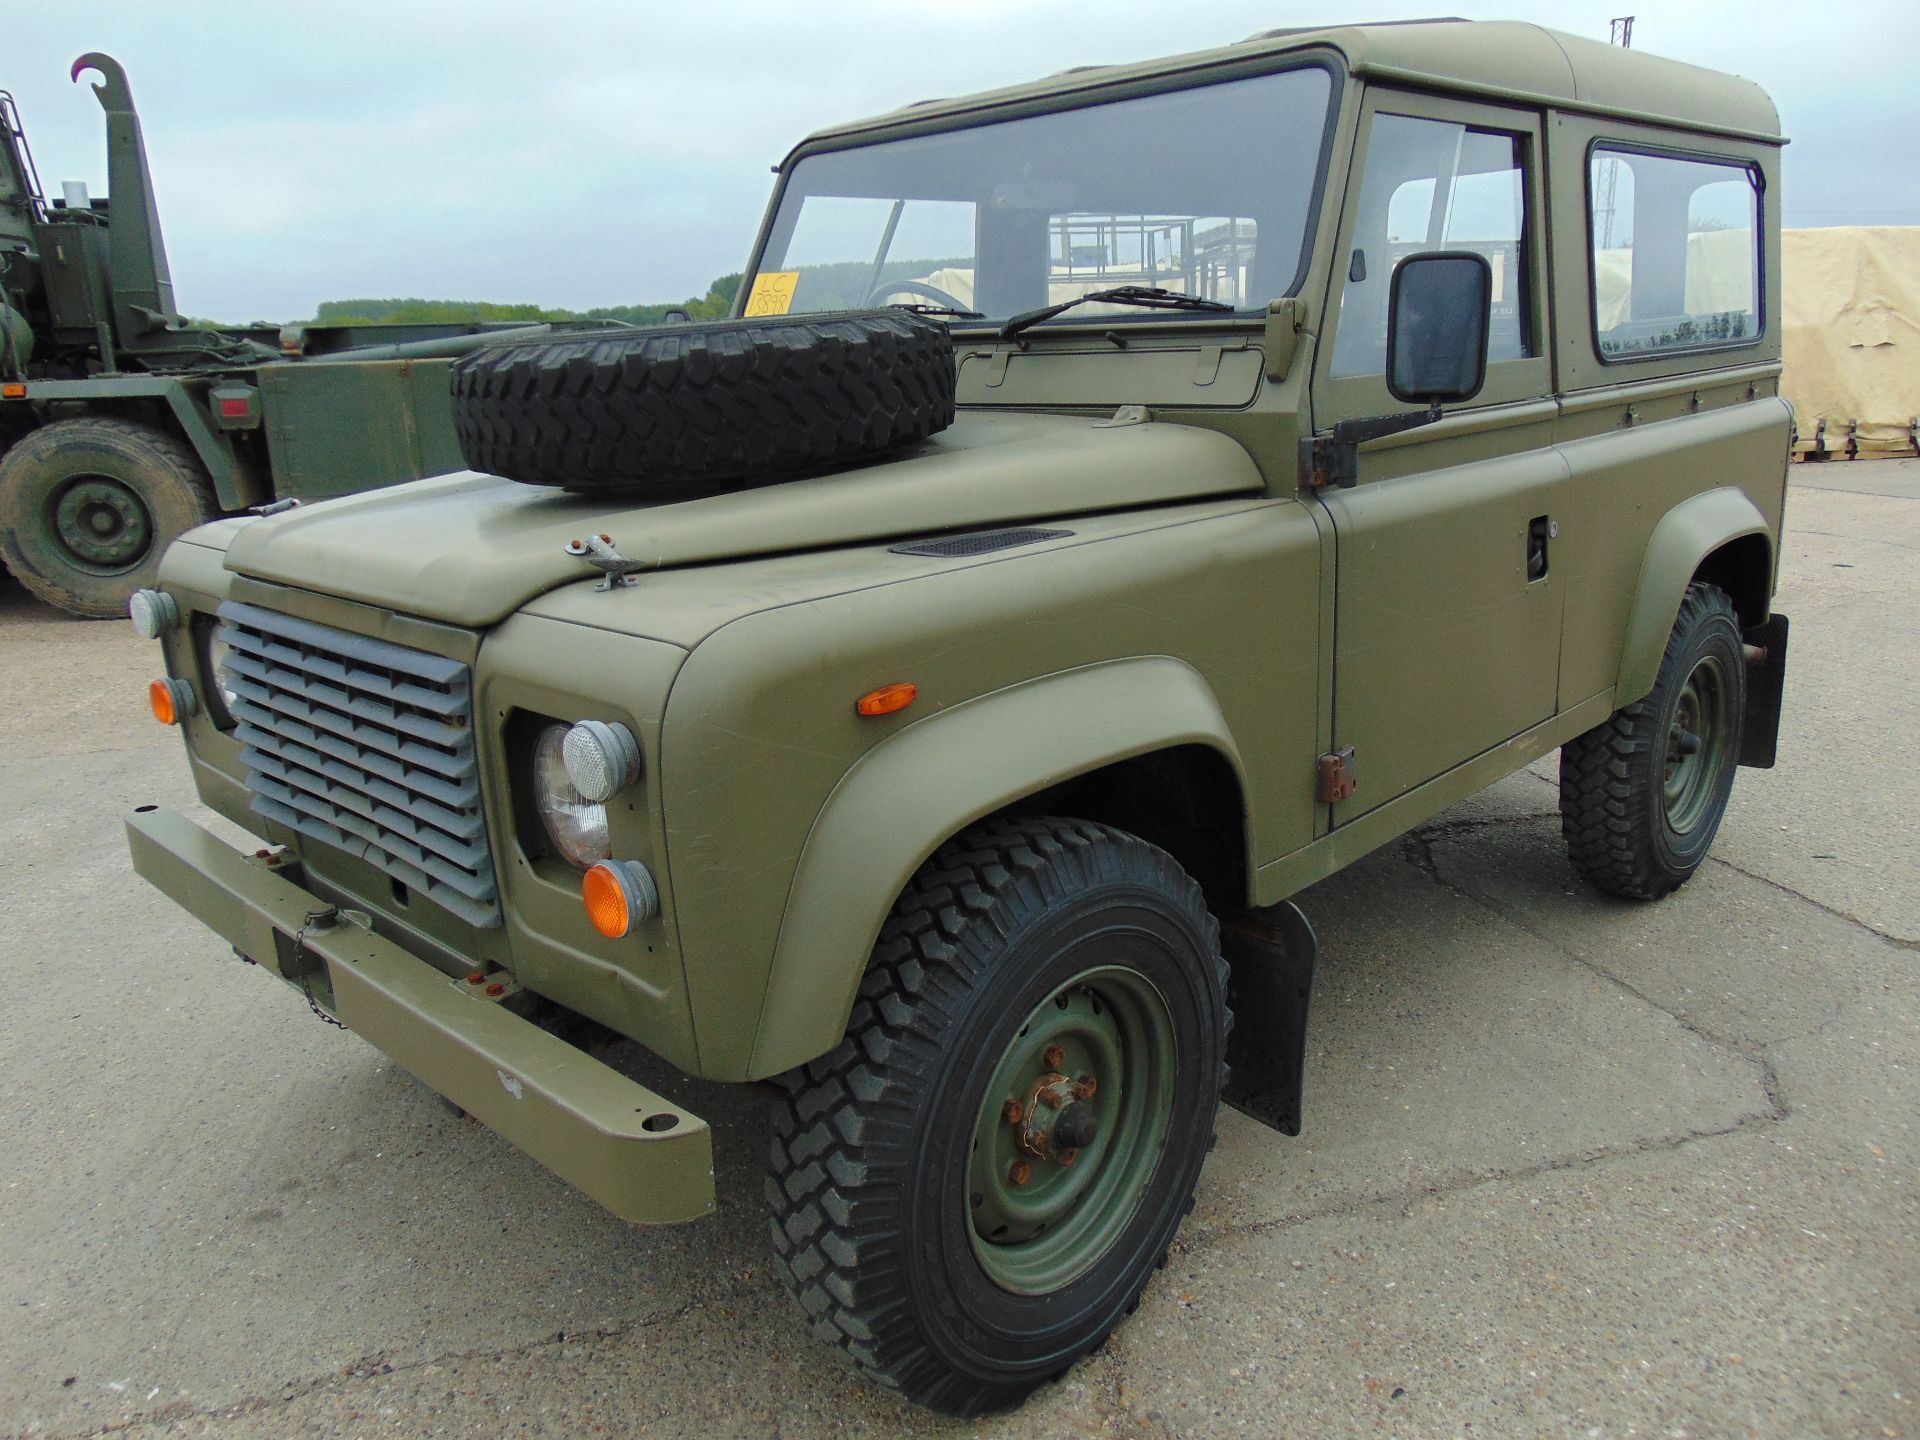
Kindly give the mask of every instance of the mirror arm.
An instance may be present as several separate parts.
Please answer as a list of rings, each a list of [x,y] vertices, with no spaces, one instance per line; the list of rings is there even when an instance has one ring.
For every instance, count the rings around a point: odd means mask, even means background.
[[[1427,410],[1369,417],[1358,417],[1337,422],[1330,430],[1305,437],[1302,442],[1302,488],[1319,488],[1330,485],[1350,489],[1357,481],[1359,445],[1434,423],[1442,418],[1442,408],[1435,400]]]

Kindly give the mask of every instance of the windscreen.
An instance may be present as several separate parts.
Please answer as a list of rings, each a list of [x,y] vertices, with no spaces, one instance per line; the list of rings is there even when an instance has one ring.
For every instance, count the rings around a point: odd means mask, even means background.
[[[1332,77],[1322,68],[1310,67],[811,155],[792,169],[748,293],[747,314],[808,313],[910,303],[994,320],[1119,286],[1150,286],[1251,311],[1291,292],[1300,272],[1329,112]],[[1067,313],[1064,322],[1108,315],[1149,322],[1152,312],[1091,303]]]

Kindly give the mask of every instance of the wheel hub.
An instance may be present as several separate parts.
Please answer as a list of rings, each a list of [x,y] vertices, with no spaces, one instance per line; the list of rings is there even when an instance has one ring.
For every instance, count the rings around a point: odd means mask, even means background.
[[[142,502],[121,482],[101,475],[77,479],[62,492],[55,507],[55,530],[62,544],[82,562],[102,568],[117,568],[136,564],[146,553],[153,538],[151,520]]]
[[[1098,1079],[1090,1072],[1072,1078],[1051,1070],[1037,1078],[1024,1099],[1008,1100],[1002,1112],[1015,1133],[1015,1143],[1028,1155],[1069,1165],[1098,1135],[1099,1118],[1091,1106],[1082,1102],[1091,1101],[1098,1089]],[[1054,1045],[1044,1058],[1050,1060],[1064,1060],[1064,1053]]]
[[[1689,834],[1712,805],[1730,725],[1728,690],[1718,660],[1706,656],[1694,667],[1676,701],[1668,729],[1663,772],[1663,798],[1668,824],[1676,834]]]
[[[1002,1287],[1021,1293],[1045,1293],[1088,1269],[1115,1239],[1138,1203],[1165,1143],[1171,1111],[1172,1023],[1158,992],[1138,974],[1104,966],[1059,989],[1036,1008],[1008,1045],[989,1082],[976,1120],[967,1179],[973,1248],[985,1271]]]

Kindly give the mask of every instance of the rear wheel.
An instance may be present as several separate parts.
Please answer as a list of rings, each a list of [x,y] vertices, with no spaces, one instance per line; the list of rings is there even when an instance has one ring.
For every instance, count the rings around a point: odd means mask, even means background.
[[[884,928],[841,1046],[789,1076],[775,1111],[769,1195],[777,1267],[819,1334],[870,1376],[918,1403],[957,1415],[1010,1407],[1097,1346],[1136,1302],[1186,1213],[1214,1131],[1228,1022],[1218,930],[1191,878],[1165,853],[1117,830],[1073,819],[984,823],[947,844],[919,873]]]
[[[1562,748],[1560,781],[1563,834],[1573,863],[1591,885],[1627,898],[1656,899],[1679,887],[1703,863],[1726,809],[1740,754],[1746,678],[1739,620],[1726,593],[1711,585],[1695,584],[1686,591],[1652,692]]]
[[[72,614],[92,618],[123,617],[132,591],[155,583],[161,554],[175,536],[209,519],[217,509],[206,470],[184,444],[161,431],[128,421],[91,418],[56,422],[27,434],[0,458],[0,558],[37,597]]]

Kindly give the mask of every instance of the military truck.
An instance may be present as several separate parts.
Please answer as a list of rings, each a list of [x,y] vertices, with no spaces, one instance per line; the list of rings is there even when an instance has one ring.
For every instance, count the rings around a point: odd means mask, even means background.
[[[1657,900],[1699,871],[1741,765],[1772,765],[1789,631],[1773,604],[1791,416],[1780,397],[1778,116],[1752,83],[1524,24],[1442,22],[1273,32],[1199,55],[1073,72],[815,133],[783,162],[733,320],[476,351],[453,366],[454,419],[473,471],[189,532],[134,611],[165,657],[154,713],[181,730],[201,801],[258,838],[239,850],[184,814],[143,806],[126,819],[136,868],[251,961],[626,1219],[677,1223],[715,1208],[711,1137],[700,1117],[596,1057],[593,1036],[623,1035],[690,1075],[773,1088],[766,1195],[776,1267],[820,1338],[910,1400],[957,1414],[1009,1406],[1086,1354],[1132,1311],[1188,1212],[1222,1099],[1297,1134],[1315,939],[1295,894],[1557,747],[1564,835],[1574,869],[1606,894]]]
[[[179,316],[138,116],[122,66],[97,52],[76,60],[71,76],[99,72],[94,89],[107,119],[109,197],[93,198],[72,182],[57,199],[44,195],[14,100],[0,91],[0,558],[35,595],[77,616],[123,617],[132,591],[153,583],[164,548],[176,535],[219,514],[290,500],[312,499],[462,468],[446,398],[448,358],[504,330],[541,333],[550,327],[488,325],[207,327]]]

